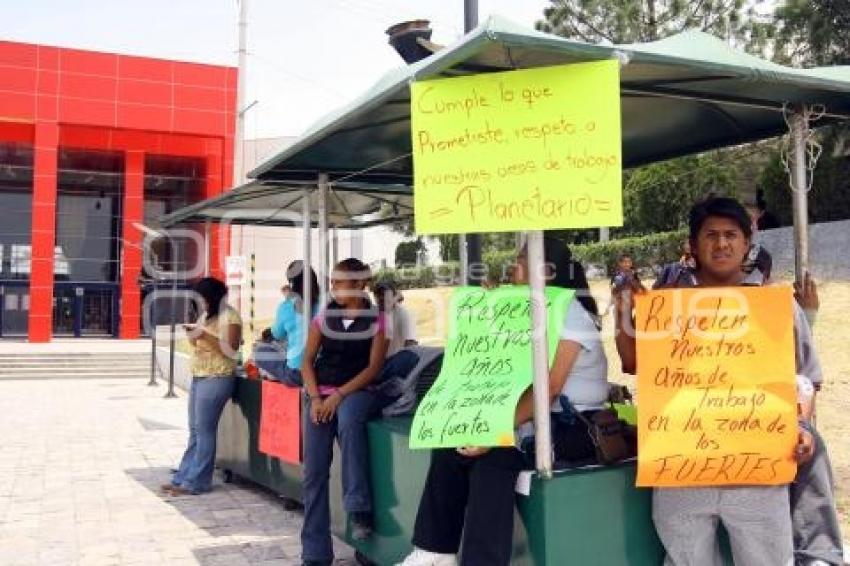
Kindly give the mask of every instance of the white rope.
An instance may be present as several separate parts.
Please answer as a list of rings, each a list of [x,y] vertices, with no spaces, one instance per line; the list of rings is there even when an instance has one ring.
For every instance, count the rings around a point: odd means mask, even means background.
[[[803,133],[805,146],[804,159],[805,159],[806,183],[802,190],[807,193],[812,189],[815,167],[822,153],[822,146],[815,138],[814,131],[809,125],[823,117],[825,113],[825,106],[820,104],[810,106],[804,105],[800,113],[804,129]],[[794,181],[795,157],[791,140],[792,123],[797,117],[798,113],[786,103],[783,107],[783,116],[790,133],[784,136],[780,152],[781,160],[789,179],[789,186],[792,191],[798,191]]]

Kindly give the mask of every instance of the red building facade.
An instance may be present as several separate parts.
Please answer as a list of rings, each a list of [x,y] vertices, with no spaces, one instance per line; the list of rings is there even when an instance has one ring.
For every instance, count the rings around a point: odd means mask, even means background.
[[[140,335],[142,295],[142,234],[137,226],[175,208],[217,194],[232,183],[237,72],[234,68],[0,41],[0,216],[0,286],[3,290],[1,335],[27,336],[33,342],[49,341],[53,335],[110,335],[133,339]],[[211,273],[221,275],[223,254],[216,244],[227,240],[214,230],[209,258]]]

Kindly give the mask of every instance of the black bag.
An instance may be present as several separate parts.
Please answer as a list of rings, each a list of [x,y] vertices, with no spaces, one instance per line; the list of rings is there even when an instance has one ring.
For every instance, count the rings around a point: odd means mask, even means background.
[[[636,428],[619,419],[615,409],[611,407],[596,411],[589,419],[576,410],[575,415],[585,423],[592,441],[595,447],[597,459],[600,464],[608,465],[617,463],[632,457],[636,454],[636,432],[628,431]],[[632,440],[635,441],[634,448],[632,446]]]

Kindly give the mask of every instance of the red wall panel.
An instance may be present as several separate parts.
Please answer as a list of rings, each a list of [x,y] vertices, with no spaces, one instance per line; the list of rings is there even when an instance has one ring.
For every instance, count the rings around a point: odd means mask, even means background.
[[[117,75],[119,55],[116,54],[63,48],[60,51],[60,64],[62,72],[75,73],[113,77]]]
[[[154,105],[172,106],[172,86],[170,81],[164,82],[147,80],[131,79],[123,77],[119,79],[118,88],[118,99],[119,103],[130,103]]]
[[[59,93],[61,97],[78,98],[113,102],[116,98],[117,86],[118,80],[113,76],[101,76],[66,72],[62,71],[59,87]]]
[[[33,67],[37,67],[38,57],[37,51],[38,49],[37,45],[0,41],[0,64],[6,64],[18,66]]]
[[[0,91],[0,120],[16,121],[19,120],[32,120],[35,114],[36,104],[36,97],[34,93],[21,93]]]
[[[171,61],[128,56],[120,56],[119,61],[119,74],[120,78],[141,79],[170,83],[172,80],[173,66],[178,63]]]
[[[174,74],[173,79],[176,84],[221,88],[225,86],[227,79],[227,67],[207,65],[194,63],[179,62],[174,64]]]
[[[0,64],[0,91],[7,91],[29,93],[34,93],[38,74],[36,69],[31,67],[23,67],[4,64]]]
[[[122,125],[122,127],[127,128],[147,129],[165,131],[171,129],[171,110],[168,106],[119,103],[117,110],[117,123]]]
[[[115,123],[116,109],[114,103],[110,101],[104,101],[75,98],[59,97],[58,114],[58,121],[65,123],[73,123],[97,125],[107,127],[112,127]]]

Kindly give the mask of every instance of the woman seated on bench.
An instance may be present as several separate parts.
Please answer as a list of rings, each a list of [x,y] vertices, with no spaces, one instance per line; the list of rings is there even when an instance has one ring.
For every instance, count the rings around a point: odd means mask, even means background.
[[[304,456],[304,520],[301,534],[303,563],[310,566],[329,565],[333,562],[333,548],[330,530],[329,479],[334,437],[338,439],[341,453],[342,486],[344,507],[350,518],[353,539],[366,539],[372,534],[372,500],[369,479],[368,447],[366,423],[394,399],[373,387],[397,371],[404,371],[402,358],[385,359],[388,346],[384,317],[370,301],[366,288],[371,278],[370,269],[356,258],[349,258],[335,265],[331,278],[332,300],[310,325],[302,367],[304,386],[309,399],[309,408],[303,418]]]
[[[464,565],[500,566],[509,564],[511,557],[516,478],[527,461],[517,448],[464,447],[456,449],[434,449],[416,520],[413,537],[414,551],[402,562],[402,566],[453,566],[463,537],[462,561]],[[555,457],[558,461],[594,461],[595,450],[583,420],[563,413],[574,409],[589,417],[604,406],[608,395],[607,362],[599,333],[598,308],[590,293],[583,269],[562,242],[547,237],[544,241],[544,252],[547,265],[547,285],[575,289],[577,293],[567,311],[549,378],[553,414],[553,437]],[[516,420],[520,438],[533,416],[533,395],[530,387],[521,397],[516,410]],[[528,283],[528,260],[524,249],[517,257],[513,281],[520,285]]]
[[[269,378],[293,387],[301,387],[303,383],[301,368],[305,339],[304,305],[305,285],[310,285],[312,305],[310,309],[311,319],[316,314],[320,291],[316,274],[310,268],[309,277],[305,277],[303,261],[297,260],[289,264],[286,274],[289,283],[286,297],[277,308],[274,321],[269,330],[273,340],[278,341],[280,346],[264,339],[254,345],[254,362]],[[281,351],[285,347],[285,357]]]

